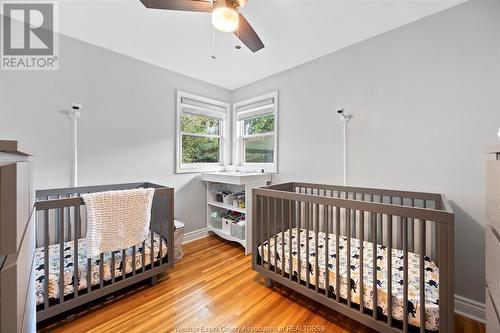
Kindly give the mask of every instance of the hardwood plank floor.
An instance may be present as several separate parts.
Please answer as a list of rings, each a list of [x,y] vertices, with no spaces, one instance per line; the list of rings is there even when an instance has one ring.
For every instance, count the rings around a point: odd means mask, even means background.
[[[242,248],[213,236],[210,236],[184,245],[185,256],[168,275],[163,276],[154,287],[142,283],[116,294],[114,298],[79,307],[70,318],[61,317],[39,325],[39,332],[201,332],[216,328],[221,332],[237,332],[245,327],[250,328],[260,327],[270,329],[266,332],[279,332],[279,328],[283,328],[290,332],[320,332],[372,332],[374,331],[285,287],[278,285],[271,289],[265,287],[263,278],[251,269],[251,256],[244,256]],[[457,315],[455,332],[460,333],[485,333],[484,325]]]

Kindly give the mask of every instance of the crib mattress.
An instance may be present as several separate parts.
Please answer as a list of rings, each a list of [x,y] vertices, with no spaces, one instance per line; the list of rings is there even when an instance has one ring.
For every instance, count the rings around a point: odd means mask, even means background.
[[[306,282],[306,272],[308,272],[310,284],[314,286],[316,282],[316,255],[318,256],[319,288],[325,289],[325,246],[326,242],[325,233],[318,232],[318,253],[315,253],[315,235],[314,231],[309,231],[309,268],[306,262],[306,241],[307,233],[305,229],[300,229],[300,243],[297,239],[297,231],[295,227],[292,231],[292,268],[294,277],[298,275],[298,246],[300,245],[301,279]],[[360,290],[359,286],[360,276],[359,267],[360,263],[359,256],[360,243],[358,239],[351,238],[350,269],[351,282],[347,284],[347,237],[340,237],[339,241],[340,263],[339,268],[340,284],[340,297],[347,299],[347,285],[351,286],[351,302],[358,304],[360,300]],[[439,269],[429,258],[425,256],[425,326],[427,330],[435,331],[439,329]],[[415,326],[419,326],[420,310],[420,301],[419,254],[408,252],[408,323]],[[267,265],[271,264],[281,270],[282,265],[282,247],[284,247],[284,263],[286,272],[290,274],[289,261],[289,230],[285,230],[283,240],[281,232],[269,239],[269,247],[267,240],[258,249],[259,254]],[[392,318],[399,320],[403,320],[403,250],[392,249]],[[385,246],[377,245],[377,253],[376,274],[378,311],[388,315],[387,298],[387,264],[388,252]],[[372,298],[373,290],[373,243],[364,240],[363,245],[363,302],[365,307],[373,310]],[[335,234],[329,234],[328,252],[329,282],[329,290],[336,294],[336,238]],[[273,248],[276,239],[276,254]],[[271,249],[269,258],[269,248]]]
[[[49,245],[49,282],[48,286],[49,298],[55,299],[59,297],[60,265],[60,244]],[[64,242],[64,295],[72,294],[74,290],[74,241]],[[36,299],[37,305],[44,302],[44,281],[45,277],[44,256],[44,248],[37,248],[35,251],[35,261]],[[88,281],[87,272],[87,267],[88,261],[86,255],[85,239],[78,239],[78,290],[86,289]],[[136,254],[135,261],[136,269],[142,268],[142,252],[144,249],[145,257],[145,265],[151,264],[151,234],[149,233],[145,242],[145,249],[142,248],[142,243],[136,246]],[[100,283],[99,266],[100,260],[99,256],[91,259],[91,285],[96,285]],[[111,273],[112,269],[111,260],[111,252],[104,253],[103,272],[103,280],[107,281],[111,279]],[[119,277],[123,274],[122,251],[115,251],[115,277]],[[154,261],[159,260],[160,236],[154,232],[153,240]],[[125,261],[126,265],[125,274],[132,272],[132,249],[125,250]],[[167,254],[167,247],[165,242],[162,238],[162,255],[164,258]]]

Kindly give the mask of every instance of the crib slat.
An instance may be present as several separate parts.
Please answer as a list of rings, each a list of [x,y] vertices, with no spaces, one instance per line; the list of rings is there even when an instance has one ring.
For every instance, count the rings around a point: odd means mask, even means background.
[[[381,214],[377,214],[378,223],[377,228],[379,230],[380,230],[378,237],[378,241],[382,246],[383,242],[383,214],[379,213]],[[383,203],[383,195],[380,195],[379,202],[382,203]]]
[[[145,260],[145,253],[146,243],[144,240],[142,244],[141,258],[142,272],[145,272],[146,267]]]
[[[414,252],[415,250],[415,236],[414,236],[415,220],[414,218],[410,218],[409,221],[409,251]],[[415,207],[415,199],[413,198],[411,198],[410,203],[411,207]]]
[[[395,239],[395,247],[398,249],[402,249],[402,245],[401,218],[400,216],[396,216],[395,219],[396,224],[395,227],[395,231],[392,233],[395,233],[396,238]],[[394,198],[394,205],[399,205],[399,204],[396,200],[398,199],[396,198]]]
[[[87,258],[87,293],[89,293],[91,292],[92,278],[91,274],[92,262],[90,258]]]
[[[387,282],[388,280],[387,287],[387,295],[388,293],[387,302],[387,306],[388,310],[387,319],[388,326],[391,327],[392,325],[392,237],[393,224],[392,222],[393,216],[388,214],[387,219]],[[392,198],[391,201],[392,203]]]
[[[132,248],[132,275],[136,275],[136,247],[135,244]],[[160,258],[164,258],[161,256],[160,254]]]
[[[67,207],[66,212],[66,222],[67,226],[65,227],[66,229],[67,237],[65,237],[65,241],[70,241],[72,236],[72,232],[71,227],[72,227],[71,222],[71,214],[70,207]],[[71,198],[71,196],[72,195],[68,194],[67,198]]]
[[[420,293],[419,297],[420,309],[420,333],[425,333],[425,262],[426,236],[426,221],[421,219],[420,223],[419,238],[420,236],[419,242],[420,244],[419,264],[419,289]]]
[[[59,233],[59,243],[60,247],[59,268],[60,269],[59,276],[59,302],[61,305],[64,301],[64,281],[65,283],[64,275],[65,271],[64,262],[64,220],[65,214],[64,208],[57,208],[57,216],[59,223],[60,232]]]
[[[100,288],[103,288],[104,284],[104,276],[103,278],[104,272],[103,265],[104,257],[103,253],[100,253],[99,262],[99,275],[100,283],[99,281]]]
[[[113,284],[115,281],[115,271],[116,267],[115,258],[115,252],[112,252],[111,255],[111,280]]]
[[[79,239],[80,221],[80,206],[74,206],[74,236],[73,245],[74,249],[73,272],[73,286],[74,298],[78,297],[78,288],[79,284],[78,280],[79,274],[79,266],[78,268],[79,260],[79,253],[78,255]]]
[[[281,253],[281,275],[284,276],[285,274],[285,248],[284,229],[284,211],[285,211],[284,207],[284,203],[285,203],[284,199],[280,199],[281,205]]]
[[[49,304],[49,290],[48,286],[49,282],[49,245],[50,241],[49,224],[49,210],[45,210],[43,216],[44,214],[44,272],[44,308],[48,310]]]
[[[350,217],[351,221],[351,235],[355,238],[356,238],[357,228],[357,226],[355,222],[356,218],[356,211],[355,209],[351,209],[351,213]],[[356,193],[353,193],[353,195],[352,200],[356,200]]]
[[[293,201],[289,201],[288,210],[289,210],[288,219],[289,244],[289,276],[290,280],[292,280],[293,274],[292,253],[292,207],[296,207]],[[293,209],[293,214],[295,214],[295,209]]]
[[[271,210],[270,202],[270,198],[268,195],[267,200],[267,211],[266,209],[267,215],[266,213],[267,217],[266,223],[267,227],[267,260],[269,267],[270,268],[267,269],[272,270],[271,254],[270,241],[270,236],[271,238],[270,231],[270,208]]]
[[[309,225],[310,205],[309,202],[305,204],[306,208],[305,221],[306,221],[305,232],[306,247],[305,250],[306,266],[305,270],[306,276],[306,287],[309,288],[310,280],[310,275],[309,250],[309,230],[310,226]]]
[[[408,243],[407,218],[402,218],[403,246],[403,331],[404,333],[408,332]]]
[[[59,215],[59,207],[54,207],[56,208],[55,213],[55,221],[56,219],[55,228],[55,239],[59,241],[60,239],[61,230],[60,225],[60,219],[58,213]],[[63,196],[59,195],[58,194],[57,199],[61,199],[62,197]]]
[[[339,236],[340,232],[340,208],[336,206],[336,217],[335,215],[336,223],[336,254],[336,285],[335,289],[336,301],[339,302],[340,300],[340,270],[339,272],[340,260],[339,246],[340,238]]]
[[[126,251],[124,248],[122,251],[122,259],[121,263],[122,269],[122,279],[123,281],[126,277]],[[152,246],[151,253],[153,254],[152,256],[152,260],[151,262],[153,266],[153,259],[154,253],[153,248],[153,244],[152,242]],[[152,265],[151,267],[153,267]]]
[[[329,230],[330,216],[331,211],[330,210],[331,206],[325,206],[324,209],[324,217],[325,239],[325,253],[324,257],[325,263],[325,283],[324,287],[325,291],[325,296],[328,297],[329,283],[329,277],[330,273],[329,264],[330,260],[329,259]],[[325,190],[325,194],[326,196],[326,192]]]
[[[151,222],[150,228],[150,232],[151,236],[150,237],[150,246],[151,244],[150,251],[150,257],[151,265],[150,269],[153,269],[154,267],[154,230],[153,225]],[[125,250],[123,250],[122,258],[123,266],[123,271],[121,272],[125,272]],[[123,278],[125,278],[125,274],[123,274]]]
[[[264,233],[263,229],[264,221],[264,197],[260,195],[260,204],[261,202],[260,209],[260,219],[261,223],[256,224],[259,226],[260,232],[260,239],[259,239],[261,247],[261,268],[265,267],[264,266],[265,251],[265,247],[263,243],[264,241]]]
[[[360,211],[360,220],[359,218],[360,226],[360,244],[359,267],[360,274],[359,282],[360,304],[360,312],[364,314],[364,217],[365,213],[364,211]],[[364,200],[364,195],[362,195],[362,199]]]
[[[368,232],[367,239],[372,240],[373,230],[373,225],[372,221],[373,215],[374,214],[369,215],[370,219],[370,223],[368,223]],[[373,202],[374,200],[374,195],[372,194],[368,194],[369,200],[369,202]],[[369,213],[368,211],[367,213]]]
[[[159,224],[160,243],[159,246],[159,265],[161,265],[163,257],[163,244],[162,240],[163,230],[163,216],[161,208],[161,204],[160,203],[156,205],[156,210],[155,208],[156,213],[156,217],[155,219]],[[132,250],[132,265],[133,275],[135,275],[135,245]],[[174,230],[175,228],[175,223],[174,225]]]
[[[346,209],[346,218],[345,216],[346,228],[347,245],[346,252],[346,269],[347,275],[346,279],[347,295],[347,306],[351,308],[351,209]]]
[[[373,259],[372,266],[372,281],[373,287],[372,285],[373,291],[372,300],[373,318],[377,320],[377,304],[378,306],[377,299],[378,295],[377,286],[377,233],[377,220],[376,213],[372,213],[371,217],[372,227],[372,242],[373,248],[372,253],[373,251],[372,261]]]
[[[318,238],[319,226],[319,210],[320,206],[316,204],[315,207],[315,251],[314,249],[315,257],[315,289],[317,293],[319,289],[319,265],[318,261],[319,255]]]
[[[301,265],[302,267],[301,258],[301,237],[300,233],[302,224],[302,218],[303,210],[305,210],[304,204],[298,201],[297,200],[298,210],[298,221],[296,221],[297,235],[296,233],[297,251],[297,264],[298,262],[297,269],[297,281],[300,285],[301,281]]]
[[[274,198],[273,203],[273,230],[274,248],[273,259],[274,272],[278,273],[277,272],[278,267],[277,260],[277,224],[276,226],[277,218],[277,198]]]

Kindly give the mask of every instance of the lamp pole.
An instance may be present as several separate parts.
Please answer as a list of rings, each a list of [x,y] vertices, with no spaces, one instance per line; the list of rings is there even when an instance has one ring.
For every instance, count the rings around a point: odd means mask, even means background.
[[[344,108],[337,108],[336,111],[339,115],[340,119],[343,123],[343,185],[346,186],[347,184],[347,141],[346,143],[347,137],[347,123],[351,120],[353,116],[350,114],[346,114]]]
[[[73,150],[72,159],[72,186],[77,188],[78,184],[78,131],[77,133],[78,127],[78,120],[81,114],[80,111],[82,107],[80,104],[72,103],[72,109],[69,111],[68,115],[72,121],[72,152]]]

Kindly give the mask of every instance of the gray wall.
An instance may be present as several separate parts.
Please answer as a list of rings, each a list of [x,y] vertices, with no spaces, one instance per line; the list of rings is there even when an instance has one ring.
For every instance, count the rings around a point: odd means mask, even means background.
[[[187,232],[205,227],[204,188],[197,175],[174,175],[175,107],[175,88],[218,99],[237,101],[277,89],[280,93],[279,172],[274,181],[300,180],[328,183],[342,183],[341,125],[334,112],[335,107],[342,106],[356,115],[349,125],[349,183],[355,185],[443,192],[452,200],[456,214],[456,293],[474,300],[484,302],[484,199],[483,148],[496,141],[496,129],[500,124],[500,46],[498,34],[500,30],[500,3],[496,0],[488,2],[470,2],[255,83],[232,92],[66,37],[61,37],[60,57],[61,69],[57,72],[0,72],[0,138],[20,139],[35,153],[35,184],[37,188],[69,187],[71,176],[70,121],[58,111],[68,108],[72,102],[83,103],[84,109],[80,125],[80,185],[148,180],[176,187],[176,215],[187,221]]]
[[[484,303],[484,193],[483,151],[485,147],[499,141],[495,134],[500,124],[500,1],[487,2],[470,2],[273,76],[236,90],[233,94],[233,102],[278,89],[280,106],[279,141],[279,174],[274,177],[274,182],[297,180],[325,183],[342,183],[342,126],[335,113],[335,107],[342,106],[355,115],[349,124],[348,143],[349,185],[443,192],[452,201],[456,214],[455,262],[456,266],[456,294]]]
[[[35,185],[36,189],[66,187],[71,184],[71,121],[59,111],[69,109],[73,101],[83,105],[82,117],[79,123],[80,160],[79,185],[85,185],[145,181],[155,182],[176,188],[176,216],[186,221],[186,232],[205,228],[205,189],[197,174],[175,175],[175,93],[178,89],[225,101],[230,101],[230,91],[70,38],[61,36],[60,43],[60,70],[52,72],[15,72],[1,71],[0,76],[0,138],[18,140],[31,149],[35,157]]]

